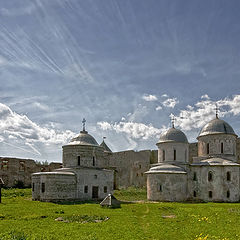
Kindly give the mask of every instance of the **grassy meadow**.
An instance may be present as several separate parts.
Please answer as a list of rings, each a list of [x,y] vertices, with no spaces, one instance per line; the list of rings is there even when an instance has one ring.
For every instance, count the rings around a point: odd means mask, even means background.
[[[82,239],[86,240],[109,239],[113,240],[128,239],[149,239],[180,240],[191,239],[195,240],[216,239],[222,240],[231,239],[240,239],[240,204],[218,203],[164,203],[146,202],[146,189],[137,189],[131,188],[126,190],[116,191],[115,196],[120,200],[124,201],[119,208],[114,209],[102,208],[98,204],[93,202],[80,203],[63,203],[61,204],[31,201],[31,189],[16,189],[2,190],[2,202],[0,205],[0,240],[11,239],[19,240],[32,239]]]

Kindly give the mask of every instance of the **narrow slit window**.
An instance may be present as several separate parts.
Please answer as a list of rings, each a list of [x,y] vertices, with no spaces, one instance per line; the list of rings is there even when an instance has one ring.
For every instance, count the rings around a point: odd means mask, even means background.
[[[195,181],[197,181],[197,174],[198,173],[194,172],[193,179]]]
[[[45,191],[45,183],[42,183],[41,186],[42,193],[46,192]]]
[[[209,146],[209,143],[207,143],[207,154],[209,154],[209,148],[210,150]]]
[[[107,186],[104,186],[104,193],[107,193]]]
[[[165,160],[165,150],[162,150],[162,158],[164,162]]]
[[[34,193],[35,189],[35,184],[33,182],[32,186],[32,190]]]
[[[176,160],[176,149],[174,149],[174,160]]]
[[[209,182],[213,180],[213,174],[210,170],[210,172],[208,172],[208,180]]]
[[[193,191],[193,196],[196,197],[197,195],[196,191]]]
[[[227,181],[231,181],[231,174],[228,170],[227,175]]]
[[[209,191],[209,198],[212,198],[212,191]]]
[[[222,141],[221,146],[221,153],[225,152],[224,151],[224,146]]]
[[[162,192],[162,185],[159,185],[159,192]]]
[[[84,186],[84,193],[88,193],[88,186]]]
[[[95,166],[95,156],[93,156],[93,166]]]
[[[230,191],[228,189],[227,194],[227,198],[230,198]]]
[[[78,166],[80,166],[80,156],[78,156]]]

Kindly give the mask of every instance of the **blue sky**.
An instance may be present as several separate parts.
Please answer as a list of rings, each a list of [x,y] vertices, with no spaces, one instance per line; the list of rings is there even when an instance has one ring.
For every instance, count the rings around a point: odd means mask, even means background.
[[[240,1],[206,0],[164,0],[105,0],[101,1],[95,0],[20,0],[0,0],[0,155],[52,161],[61,161],[61,146],[65,144],[82,129],[82,117],[87,118],[87,129],[100,144],[103,136],[107,137],[106,142],[113,151],[131,150],[154,149],[160,134],[170,126],[170,114],[176,115],[176,126],[185,132],[190,142],[194,142],[202,126],[214,117],[215,102],[220,108],[220,116],[234,127],[236,133],[240,134],[239,116],[240,112],[240,26]]]

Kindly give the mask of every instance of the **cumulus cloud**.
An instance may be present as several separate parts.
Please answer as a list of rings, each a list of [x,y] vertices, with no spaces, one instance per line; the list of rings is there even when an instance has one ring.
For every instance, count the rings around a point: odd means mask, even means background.
[[[42,143],[46,145],[53,144],[63,144],[69,141],[75,134],[69,130],[63,131],[59,131],[52,128],[47,127],[43,127],[37,124],[32,121],[25,115],[21,115],[11,110],[7,105],[0,103],[0,133],[1,133],[0,137],[1,141],[9,140],[14,141],[19,143],[20,142],[25,145],[29,147],[36,153],[40,154],[40,153],[33,144],[38,143]]]
[[[204,95],[203,96],[202,94],[201,99],[210,99],[210,97],[206,94]]]
[[[169,98],[167,99],[164,101],[163,100],[163,104],[162,102],[163,106],[170,108],[174,108],[176,105],[177,104],[180,102],[176,99],[178,98]]]
[[[142,96],[142,99],[146,101],[157,101],[158,100],[157,96],[149,94],[150,95],[146,95],[146,94]]]
[[[239,115],[240,113],[240,95],[235,95],[231,98],[227,98],[221,99],[217,101],[213,101],[209,99],[206,99],[206,97],[202,98],[202,100],[198,102],[193,106],[187,106],[186,109],[180,111],[180,112],[179,116],[176,116],[176,125],[178,125],[181,129],[186,130],[199,129],[204,126],[204,125],[215,117],[215,112],[216,104],[220,109],[220,113],[218,114],[222,117],[232,114],[233,115]]]
[[[147,125],[142,123],[132,122],[120,122],[110,123],[106,122],[102,121],[104,122],[98,122],[97,125],[103,130],[112,130],[118,133],[124,133],[131,137],[132,138],[136,139],[140,139],[141,138],[146,140],[153,137],[159,137],[162,132],[166,130],[166,127],[164,126],[160,129],[153,127],[151,124]]]
[[[158,106],[154,109],[157,111],[162,110],[162,107],[160,106]]]

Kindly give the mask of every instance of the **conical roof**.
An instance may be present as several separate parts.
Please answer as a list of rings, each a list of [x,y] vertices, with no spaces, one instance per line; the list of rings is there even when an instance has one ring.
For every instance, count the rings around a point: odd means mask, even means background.
[[[232,127],[226,122],[225,121],[218,118],[212,120],[204,126],[200,132],[199,137],[207,135],[216,134],[229,134],[236,135]]]
[[[104,150],[108,152],[113,152],[111,150],[107,145],[104,140],[103,140],[101,144],[99,145],[104,148]]]

